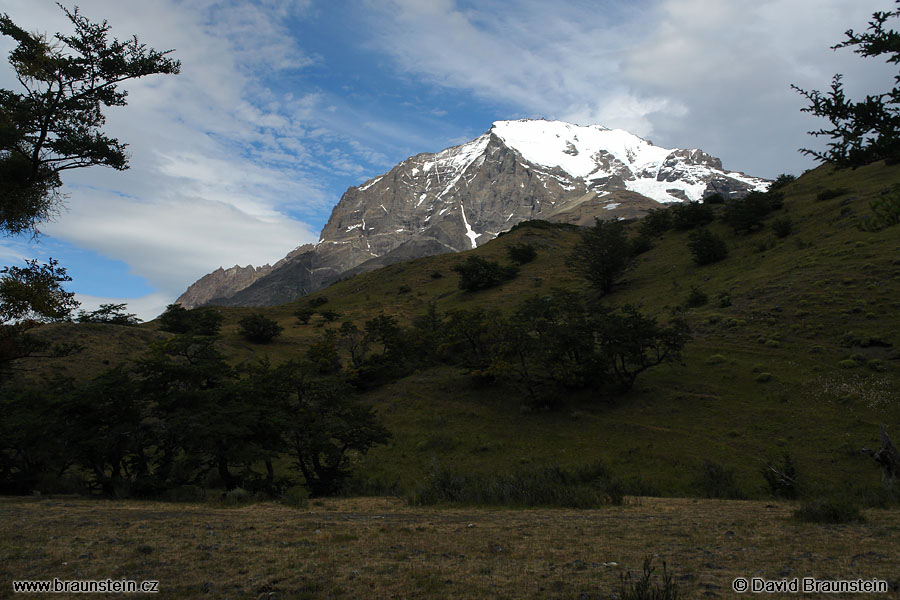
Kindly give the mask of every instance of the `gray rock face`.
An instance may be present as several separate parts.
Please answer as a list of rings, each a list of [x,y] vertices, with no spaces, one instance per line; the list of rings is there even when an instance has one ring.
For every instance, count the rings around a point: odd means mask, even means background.
[[[295,249],[273,266],[267,264],[260,267],[255,267],[251,264],[244,267],[237,265],[228,269],[220,268],[204,276],[189,287],[175,302],[188,309],[195,308],[206,304],[215,299],[230,297],[249,286],[275,269],[292,260],[300,254],[312,250],[313,245],[307,244]]]
[[[239,290],[217,294],[209,303],[240,306],[272,305],[286,302],[324,287],[343,276],[403,260],[445,252],[458,252],[475,248],[522,221],[535,218],[589,225],[595,219],[635,218],[664,203],[698,200],[714,193],[737,197],[755,189],[765,190],[769,181],[723,170],[720,160],[700,150],[663,149],[627,132],[595,126],[583,127],[552,120],[497,121],[491,130],[472,141],[434,154],[419,154],[405,160],[386,173],[346,192],[334,209],[314,248],[295,252]]]

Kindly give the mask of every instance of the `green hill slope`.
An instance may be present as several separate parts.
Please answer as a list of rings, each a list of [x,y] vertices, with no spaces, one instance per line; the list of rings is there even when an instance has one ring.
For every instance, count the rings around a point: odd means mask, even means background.
[[[395,436],[389,445],[376,448],[356,466],[362,480],[409,489],[434,464],[465,471],[508,471],[549,464],[573,467],[600,460],[627,481],[629,491],[664,494],[702,494],[716,488],[716,464],[734,472],[737,489],[748,496],[760,493],[764,484],[760,471],[765,459],[791,453],[806,486],[877,488],[880,476],[876,466],[858,448],[877,445],[878,424],[885,424],[893,434],[900,425],[900,227],[865,233],[856,226],[858,218],[870,212],[869,203],[900,180],[900,167],[877,164],[836,173],[826,166],[807,173],[784,188],[784,207],[771,215],[762,231],[740,236],[718,220],[709,227],[729,245],[729,258],[712,265],[696,266],[686,245],[689,232],[669,231],[641,256],[606,302],[638,304],[645,313],[662,316],[685,303],[693,287],[708,295],[709,303],[683,312],[694,332],[680,365],[665,365],[642,374],[631,392],[611,402],[584,390],[565,398],[561,411],[531,412],[514,386],[481,387],[460,367],[442,366],[418,372],[365,394]],[[275,363],[302,355],[307,345],[325,330],[349,319],[358,325],[383,312],[407,324],[433,301],[439,312],[476,307],[509,311],[525,298],[560,287],[584,291],[585,285],[564,263],[580,236],[573,227],[531,222],[467,253],[428,257],[352,277],[298,302],[264,309],[224,308],[222,350],[236,363],[268,357]],[[75,328],[87,348],[79,357],[47,361],[43,366],[85,376],[104,368],[103,360],[132,358],[140,354],[147,338],[169,334],[126,335],[116,326],[45,326],[48,335],[62,327]],[[538,248],[536,261],[523,265],[517,278],[492,289],[471,293],[460,291],[452,267],[472,254],[507,263],[506,247],[523,241]],[[238,336],[238,320],[257,311],[285,326],[285,334],[269,345],[248,344]],[[318,313],[305,326],[298,323],[293,311],[320,296],[328,300],[316,310],[330,309],[341,315],[330,324]],[[789,217],[794,231],[783,239],[774,236],[770,222]],[[118,349],[109,356],[113,338]]]

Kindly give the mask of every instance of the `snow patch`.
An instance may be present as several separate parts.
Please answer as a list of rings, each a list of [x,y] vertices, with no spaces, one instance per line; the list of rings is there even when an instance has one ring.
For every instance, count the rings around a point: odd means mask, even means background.
[[[370,188],[379,182],[385,176],[380,176],[372,180],[366,184],[358,188],[360,192],[361,191],[364,191]]]
[[[466,230],[465,234],[470,240],[472,249],[477,247],[476,241],[478,234],[472,229],[467,220],[465,214],[464,207],[460,203],[460,209],[464,226]]]

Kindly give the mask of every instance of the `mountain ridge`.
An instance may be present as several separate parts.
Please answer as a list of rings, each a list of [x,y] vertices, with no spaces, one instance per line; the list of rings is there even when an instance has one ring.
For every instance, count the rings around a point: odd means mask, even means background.
[[[586,224],[596,219],[635,218],[667,203],[699,200],[714,193],[733,198],[768,187],[769,181],[724,169],[719,159],[699,149],[664,149],[628,132],[595,125],[581,126],[555,120],[496,121],[489,131],[468,142],[433,153],[421,153],[403,160],[387,172],[348,189],[336,204],[313,249],[293,253],[240,289],[219,288],[222,293],[207,300],[208,305],[261,306],[286,302],[320,289],[363,264],[384,265],[384,258],[404,246],[404,259],[417,258],[409,250],[417,247],[420,255],[471,250],[523,221],[537,219]]]

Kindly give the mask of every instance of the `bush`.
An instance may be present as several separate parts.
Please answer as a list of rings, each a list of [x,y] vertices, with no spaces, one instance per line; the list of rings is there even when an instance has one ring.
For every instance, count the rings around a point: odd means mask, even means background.
[[[661,208],[657,209],[651,209],[641,220],[638,228],[641,235],[651,238],[660,236],[672,227],[672,213],[666,208]]]
[[[511,474],[496,474],[489,476],[455,473],[433,465],[425,482],[418,487],[410,499],[410,503],[416,505],[429,505],[451,503],[474,505],[531,506],[549,506],[579,508],[595,508],[603,503],[622,504],[624,494],[622,483],[611,476],[601,464],[595,464],[575,472],[568,472],[556,467],[550,467]]]
[[[476,256],[469,256],[466,260],[454,266],[453,270],[460,274],[459,288],[471,292],[494,287],[505,281],[512,279],[518,274],[518,266],[502,266],[498,263]]]
[[[725,204],[725,198],[719,193],[715,193],[710,195],[703,198],[702,201],[705,204]]]
[[[604,221],[597,218],[594,226],[581,230],[581,239],[567,259],[567,265],[587,280],[592,287],[602,295],[610,292],[619,277],[627,270],[632,260],[632,256],[624,225],[621,221]]]
[[[790,235],[793,229],[793,224],[790,218],[786,217],[784,218],[777,219],[772,222],[772,228],[777,238],[784,238]]]
[[[648,251],[653,248],[651,239],[647,236],[642,234],[632,239],[630,243],[631,253],[634,257]]]
[[[99,323],[114,324],[128,326],[137,326],[142,321],[133,313],[126,313],[127,304],[122,303],[120,304],[101,304],[97,310],[89,312],[83,310],[79,311],[76,321],[82,323]]]
[[[249,341],[255,343],[268,343],[281,334],[283,328],[276,322],[266,317],[260,313],[255,313],[243,318],[239,321],[240,329],[240,334]]]
[[[711,205],[693,201],[674,205],[669,209],[672,213],[672,224],[675,229],[682,230],[692,229],[706,225],[710,223],[714,220],[715,216]]]
[[[695,263],[701,266],[718,262],[727,257],[728,253],[727,247],[722,239],[712,232],[705,228],[703,228],[689,234],[688,245],[690,249]]]
[[[284,492],[280,500],[284,505],[296,508],[304,508],[308,506],[309,491],[303,486],[297,485],[289,488]]]
[[[694,308],[702,306],[708,303],[708,295],[698,288],[692,286],[689,294],[685,302],[685,306],[689,308]]]
[[[341,314],[331,309],[321,311],[322,317],[328,322],[332,322],[336,320],[341,317]]]
[[[325,296],[317,296],[308,300],[308,305],[312,308],[316,308],[325,304],[328,303],[328,298]]]
[[[510,260],[514,263],[520,265],[528,263],[534,260],[537,256],[537,252],[533,245],[525,243],[515,244],[507,247],[507,252]]]
[[[160,330],[177,334],[190,334],[204,336],[211,336],[218,335],[224,317],[211,307],[203,307],[187,310],[179,304],[170,304],[159,318],[160,324]]]
[[[760,229],[763,225],[762,221],[765,216],[783,206],[783,194],[779,192],[764,193],[756,191],[752,191],[743,197],[731,199],[726,203],[723,220],[738,233],[748,233]]]
[[[870,203],[870,208],[874,214],[863,217],[861,228],[868,231],[877,231],[895,225],[900,224],[900,186],[894,186],[890,191],[881,198],[875,200]]]
[[[850,192],[850,190],[845,188],[837,188],[833,189],[827,189],[822,191],[817,194],[815,200],[820,202],[825,201],[839,197],[846,194]]]
[[[712,498],[741,499],[745,497],[742,491],[738,488],[734,479],[734,472],[717,463],[707,460],[705,460],[696,477],[695,484],[698,490],[703,497]]]
[[[304,307],[300,307],[293,313],[301,324],[308,324],[311,318],[316,312],[316,311],[310,308]]]
[[[411,287],[408,285],[403,285],[399,286],[398,291],[398,295],[406,294],[411,292]]]
[[[825,524],[841,524],[865,521],[859,507],[852,499],[845,497],[827,497],[809,500],[803,503],[793,514],[795,519],[805,522]]]
[[[761,471],[762,475],[766,482],[769,492],[773,497],[780,498],[793,499],[797,497],[798,492],[797,471],[790,454],[785,451],[780,462],[776,464],[772,461],[767,461]]]
[[[227,505],[239,505],[251,503],[253,500],[253,495],[248,491],[239,487],[229,491],[222,496],[222,502]]]
[[[439,279],[443,277],[443,273],[440,271],[436,270],[432,272],[431,271],[430,277],[433,279]]]
[[[769,192],[772,192],[784,187],[790,183],[796,180],[796,176],[789,174],[781,174],[775,179],[768,189]]]
[[[620,576],[620,584],[617,597],[621,600],[676,600],[679,596],[678,586],[672,574],[667,569],[665,561],[663,561],[662,577],[658,583],[653,581],[653,573],[656,569],[652,565],[652,557],[648,556],[644,561],[642,569],[642,574],[639,579],[633,579],[630,571]]]

